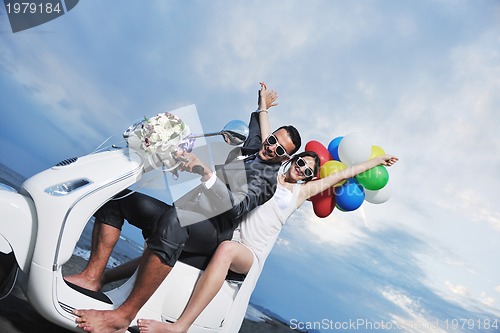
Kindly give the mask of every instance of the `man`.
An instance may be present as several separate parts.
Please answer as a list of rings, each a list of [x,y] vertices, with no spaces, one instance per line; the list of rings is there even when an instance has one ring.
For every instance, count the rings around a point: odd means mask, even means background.
[[[241,149],[244,154],[253,154],[253,161],[247,163],[232,161],[219,168],[216,173],[193,154],[185,153],[178,157],[184,159],[183,169],[187,171],[202,170],[202,184],[177,202],[175,208],[155,199],[139,193],[135,193],[122,199],[108,202],[96,215],[96,223],[93,233],[92,253],[87,266],[82,273],[66,277],[67,281],[94,291],[101,289],[102,278],[106,263],[119,236],[121,225],[124,219],[142,229],[147,245],[139,265],[136,281],[131,293],[125,302],[115,310],[110,311],[88,310],[74,310],[78,326],[89,332],[125,332],[137,313],[156,290],[171,270],[182,251],[212,255],[220,241],[231,239],[232,233],[243,216],[272,197],[275,190],[277,172],[281,163],[300,148],[301,140],[298,131],[292,126],[282,126],[262,141],[260,123],[267,120],[267,105],[273,106],[274,100],[264,84],[259,93],[259,112],[253,112],[249,126],[250,130],[248,138]]]

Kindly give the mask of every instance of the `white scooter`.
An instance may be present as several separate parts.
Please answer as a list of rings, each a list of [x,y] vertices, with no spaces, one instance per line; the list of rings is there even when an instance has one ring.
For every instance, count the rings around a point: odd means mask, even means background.
[[[67,159],[25,181],[19,193],[0,185],[0,297],[5,297],[11,290],[17,278],[29,302],[43,317],[56,324],[73,331],[81,331],[76,325],[72,309],[93,309],[110,310],[119,306],[128,297],[134,282],[135,274],[119,287],[103,293],[85,292],[70,287],[63,279],[62,266],[69,260],[85,226],[96,210],[118,193],[140,181],[145,173],[144,162],[142,156],[129,147],[113,147],[81,157]],[[191,258],[185,257],[184,262],[179,261],[159,288],[139,312],[137,318],[149,318],[164,321],[175,321],[183,311],[201,273],[200,269],[187,263]],[[233,302],[243,282],[227,280],[218,294],[196,321],[189,333],[224,332],[224,324],[228,319]],[[248,128],[242,121],[232,121],[220,132],[205,135],[222,135],[228,144],[240,145],[248,134]],[[128,331],[138,331],[132,327]]]

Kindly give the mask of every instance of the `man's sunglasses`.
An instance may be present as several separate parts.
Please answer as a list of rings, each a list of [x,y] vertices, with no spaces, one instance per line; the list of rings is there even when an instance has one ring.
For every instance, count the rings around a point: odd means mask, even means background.
[[[298,157],[295,163],[296,163],[297,166],[302,169],[303,168],[304,175],[307,177],[313,177],[314,173],[313,169],[308,166],[307,165],[306,161],[301,157]]]
[[[275,152],[278,157],[287,156],[289,156],[285,149],[278,141],[278,140],[274,134],[271,134],[271,135],[267,137],[266,142],[270,145],[276,145],[276,147]]]

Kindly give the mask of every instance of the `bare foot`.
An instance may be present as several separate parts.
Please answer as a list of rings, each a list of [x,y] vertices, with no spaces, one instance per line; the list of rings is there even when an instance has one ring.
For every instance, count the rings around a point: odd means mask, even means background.
[[[76,285],[89,290],[97,292],[101,290],[102,288],[102,284],[101,279],[97,279],[90,277],[89,277],[82,272],[82,273],[71,275],[65,276],[64,279],[65,280]]]
[[[75,320],[77,326],[88,332],[95,333],[121,333],[126,332],[132,320],[129,320],[118,311],[114,310],[76,310],[72,312],[77,316]]]
[[[137,321],[139,329],[141,333],[186,333],[188,329],[179,328],[176,323],[170,324],[172,323],[166,323],[154,320],[140,319]]]

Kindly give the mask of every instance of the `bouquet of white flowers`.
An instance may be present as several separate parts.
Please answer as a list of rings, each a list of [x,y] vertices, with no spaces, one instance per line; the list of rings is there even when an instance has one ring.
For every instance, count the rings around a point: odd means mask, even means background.
[[[124,135],[128,143],[129,147],[137,151],[151,167],[165,167],[170,170],[175,168],[178,163],[172,155],[184,145],[189,144],[191,140],[189,137],[190,131],[186,123],[176,116],[166,111],[148,119],[146,118],[126,131]],[[145,165],[146,170],[150,169]]]

